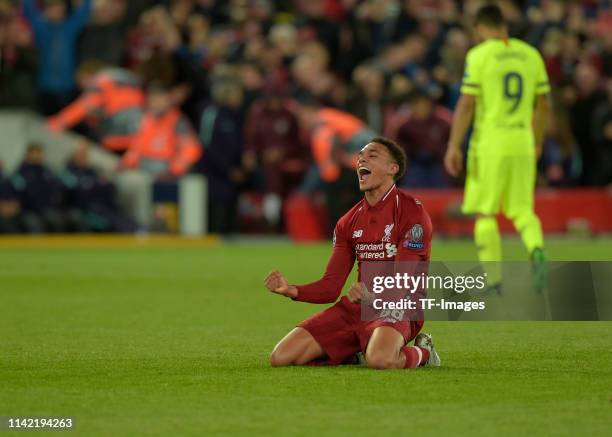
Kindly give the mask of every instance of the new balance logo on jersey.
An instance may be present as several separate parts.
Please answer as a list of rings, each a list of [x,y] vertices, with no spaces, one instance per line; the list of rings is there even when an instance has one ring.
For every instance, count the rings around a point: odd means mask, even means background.
[[[359,229],[354,231],[353,234],[352,238],[358,238],[362,237],[363,233],[363,230]]]

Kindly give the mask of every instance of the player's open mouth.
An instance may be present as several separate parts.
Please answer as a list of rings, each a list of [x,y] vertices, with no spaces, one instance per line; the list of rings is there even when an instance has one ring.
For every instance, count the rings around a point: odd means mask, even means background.
[[[364,167],[359,167],[358,169],[359,181],[361,182],[365,182],[369,177],[371,173],[371,172],[368,168]]]

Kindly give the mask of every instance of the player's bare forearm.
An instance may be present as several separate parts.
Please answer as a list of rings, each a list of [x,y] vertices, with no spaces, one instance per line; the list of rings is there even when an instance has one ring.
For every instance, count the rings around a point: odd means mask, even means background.
[[[460,174],[463,166],[463,155],[461,151],[461,147],[467,131],[472,122],[475,104],[475,97],[470,95],[463,94],[459,100],[454,114],[448,146],[444,160],[444,164],[447,171],[451,176],[456,177]]]
[[[547,123],[550,110],[550,105],[549,94],[537,96],[533,116],[532,124],[533,128],[536,151],[538,158],[540,157],[542,151],[542,147],[546,131]]]
[[[475,103],[475,97],[471,95],[462,94],[458,102],[453,116],[453,120],[450,135],[448,147],[459,150],[460,149],[468,129],[471,125],[474,113]]]

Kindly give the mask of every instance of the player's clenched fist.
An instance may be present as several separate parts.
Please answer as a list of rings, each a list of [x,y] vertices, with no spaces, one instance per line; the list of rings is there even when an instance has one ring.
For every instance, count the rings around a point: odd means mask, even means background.
[[[285,277],[278,271],[274,271],[269,273],[265,279],[264,284],[271,292],[293,298],[297,297],[297,289],[295,286],[289,285]]]
[[[367,289],[364,283],[360,282],[353,284],[349,290],[347,294],[348,300],[352,303],[359,303],[368,301],[370,294]]]

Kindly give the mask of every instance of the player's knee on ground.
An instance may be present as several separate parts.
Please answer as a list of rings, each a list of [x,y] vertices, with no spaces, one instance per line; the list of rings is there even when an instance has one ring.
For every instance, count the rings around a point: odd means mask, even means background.
[[[367,366],[372,369],[376,369],[381,370],[395,368],[395,361],[394,357],[387,354],[380,353],[375,351],[371,352],[368,351],[365,357]]]
[[[298,327],[293,330],[284,337],[275,347],[270,356],[270,366],[277,367],[295,365],[304,365],[323,354],[323,350],[314,339],[305,329]]]
[[[289,366],[294,364],[294,357],[287,351],[285,347],[281,346],[277,346],[270,355],[270,365],[273,367],[278,367]]]
[[[302,345],[296,344],[289,344],[281,343],[275,347],[270,356],[270,365],[273,367],[279,367],[295,365],[303,365],[310,361],[307,355],[307,352]]]

